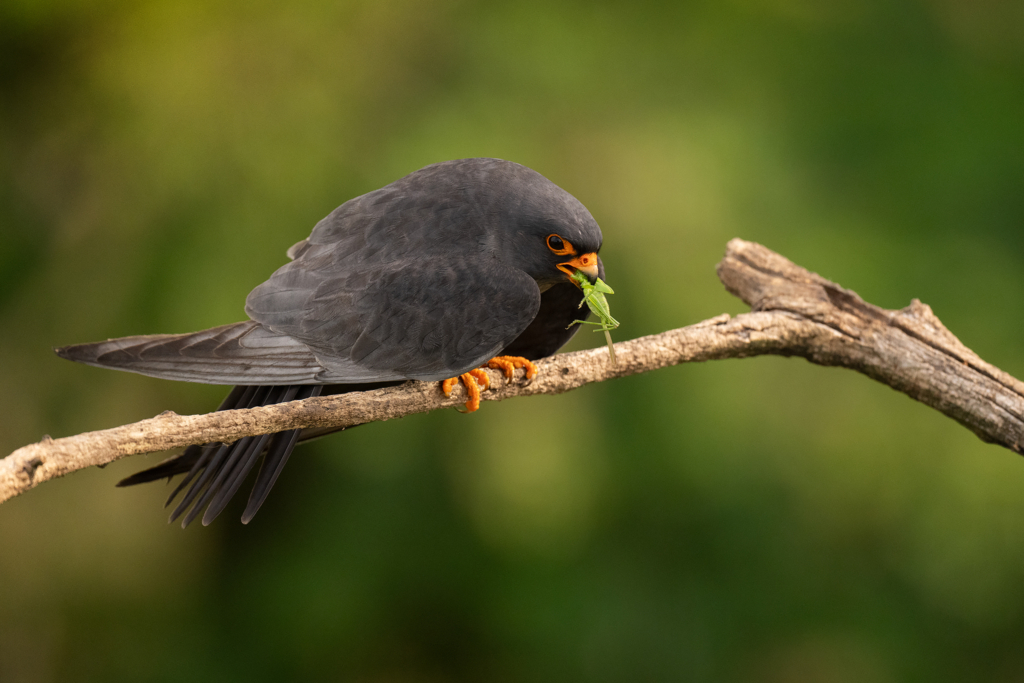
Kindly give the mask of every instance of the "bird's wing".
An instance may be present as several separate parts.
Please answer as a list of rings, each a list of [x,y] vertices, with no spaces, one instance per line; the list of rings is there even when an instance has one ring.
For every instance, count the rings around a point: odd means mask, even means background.
[[[132,336],[101,342],[69,346],[56,349],[57,354],[65,358],[90,365],[125,370],[159,378],[213,384],[302,384],[319,383],[317,377],[324,369],[312,351],[300,341],[272,331],[254,321],[245,321],[189,334]]]
[[[461,374],[495,355],[513,340],[534,320],[540,305],[540,293],[535,281],[523,272],[486,258],[463,259],[425,254],[415,258],[400,259],[381,266],[358,268],[351,262],[340,265],[330,259],[300,257],[278,270],[268,281],[254,289],[247,299],[246,312],[255,320],[273,330],[299,340],[311,348],[326,370],[319,377],[324,382],[385,381],[399,379],[437,380]]]

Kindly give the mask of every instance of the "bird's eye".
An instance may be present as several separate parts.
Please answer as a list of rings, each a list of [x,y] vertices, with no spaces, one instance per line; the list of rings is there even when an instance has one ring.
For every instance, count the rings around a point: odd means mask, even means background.
[[[575,250],[571,244],[556,234],[552,234],[547,237],[547,244],[550,250],[556,254],[561,256],[564,255],[575,254]]]

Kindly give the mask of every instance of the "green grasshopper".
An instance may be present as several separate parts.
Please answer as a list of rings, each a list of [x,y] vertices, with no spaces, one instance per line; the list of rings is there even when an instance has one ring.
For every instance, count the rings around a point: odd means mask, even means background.
[[[615,351],[609,331],[618,327],[620,323],[611,316],[609,307],[605,294],[613,294],[614,290],[598,277],[593,285],[583,273],[576,271],[573,275],[573,279],[583,292],[584,296],[579,306],[581,309],[585,302],[592,313],[599,318],[601,322],[591,322],[583,320],[574,320],[572,324],[587,324],[599,326],[596,332],[604,332],[612,363],[616,363]]]

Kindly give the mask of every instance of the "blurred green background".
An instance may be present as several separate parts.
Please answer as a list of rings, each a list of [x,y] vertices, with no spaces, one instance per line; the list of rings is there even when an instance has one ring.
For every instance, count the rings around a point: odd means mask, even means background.
[[[758,241],[885,307],[900,308],[918,296],[981,357],[1024,378],[1024,5],[1014,0],[738,0],[687,2],[412,2],[6,0],[0,14],[0,455],[40,438],[115,426],[169,410],[193,414],[213,409],[226,390],[77,366],[54,357],[51,347],[131,334],[184,332],[243,319],[244,296],[285,260],[284,252],[336,205],[434,161],[492,155],[530,165],[581,199],[602,225],[619,340],[746,310],[719,285],[713,270],[732,236]],[[761,682],[1024,681],[1024,461],[904,396],[853,373],[778,357],[674,367],[553,397],[487,404],[473,417],[449,411],[369,426],[300,448],[254,524],[237,523],[244,496],[209,528],[166,526],[161,484],[118,491],[114,482],[163,455],[136,457],[49,483],[0,507],[0,681],[714,681]],[[582,333],[573,347],[599,344],[599,336]]]

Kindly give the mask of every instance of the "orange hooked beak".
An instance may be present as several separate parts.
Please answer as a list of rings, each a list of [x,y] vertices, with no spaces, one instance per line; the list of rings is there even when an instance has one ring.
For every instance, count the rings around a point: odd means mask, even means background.
[[[573,272],[570,268],[580,271],[592,281],[596,279],[599,275],[597,254],[593,252],[581,255],[569,261],[556,265],[559,269],[572,279]]]

